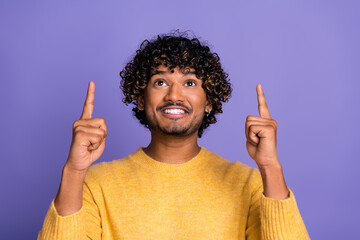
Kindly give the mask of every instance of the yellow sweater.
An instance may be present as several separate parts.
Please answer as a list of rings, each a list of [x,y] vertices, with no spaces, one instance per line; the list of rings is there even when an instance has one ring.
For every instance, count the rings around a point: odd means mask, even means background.
[[[281,200],[268,198],[263,195],[262,179],[258,170],[238,162],[231,162],[209,151],[202,147],[198,155],[186,163],[180,164],[170,164],[158,162],[145,154],[141,148],[134,153],[122,159],[97,164],[89,168],[85,180],[83,198],[83,207],[77,212],[65,217],[58,215],[52,202],[45,219],[43,227],[39,234],[37,239],[94,239],[127,239],[131,240],[146,239],[166,240],[173,239],[183,239],[200,240],[221,239],[225,240],[240,239],[256,240],[260,239],[293,240],[310,239],[300,215],[292,190],[288,199]]]

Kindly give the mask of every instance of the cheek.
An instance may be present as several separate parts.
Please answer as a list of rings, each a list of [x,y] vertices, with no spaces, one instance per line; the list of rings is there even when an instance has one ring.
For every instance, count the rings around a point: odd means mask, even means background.
[[[205,108],[206,104],[206,96],[204,92],[202,92],[200,93],[191,95],[188,97],[189,101],[192,105],[193,108],[199,108],[203,110]]]
[[[152,110],[157,108],[160,102],[160,97],[159,99],[160,94],[145,94],[144,99],[144,106],[147,111],[154,111]]]

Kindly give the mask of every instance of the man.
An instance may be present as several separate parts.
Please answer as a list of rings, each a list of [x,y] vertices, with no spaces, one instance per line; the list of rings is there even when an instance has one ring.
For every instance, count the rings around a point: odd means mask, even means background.
[[[81,119],[73,123],[73,137],[68,158],[63,170],[61,182],[57,196],[51,204],[38,239],[255,239],[310,239],[299,213],[293,193],[286,185],[276,150],[276,121],[272,119],[260,84],[256,87],[258,98],[260,116],[248,116],[245,127],[246,147],[249,154],[256,162],[260,171],[249,167],[239,162],[233,163],[198,145],[197,140],[208,126],[216,122],[216,115],[222,112],[222,102],[228,101],[232,90],[227,75],[221,67],[219,57],[195,38],[191,40],[181,35],[163,35],[152,41],[144,41],[133,60],[129,62],[120,74],[122,78],[121,85],[124,95],[124,103],[134,103],[134,114],[151,132],[151,141],[149,145],[122,159],[89,166],[99,158],[104,150],[107,131],[105,120],[101,118],[92,118],[94,103],[95,84],[90,81]]]

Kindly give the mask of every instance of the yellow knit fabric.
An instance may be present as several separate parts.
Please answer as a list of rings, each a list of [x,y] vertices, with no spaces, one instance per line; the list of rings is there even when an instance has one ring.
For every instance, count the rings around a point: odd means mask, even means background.
[[[174,239],[208,240],[213,239],[222,239],[226,240],[239,239],[257,240],[261,239],[294,240],[310,239],[298,209],[293,193],[290,189],[290,198],[282,200],[267,198],[262,194],[263,190],[261,176],[258,170],[245,165],[239,162],[231,162],[209,151],[202,147],[198,155],[184,164],[173,164],[161,163],[147,156],[141,148],[134,153],[122,159],[96,164],[88,170],[84,184],[83,207],[77,212],[68,216],[58,216],[53,201],[45,218],[43,227],[39,234],[37,239],[94,239],[124,239],[128,240],[147,239],[165,240]]]

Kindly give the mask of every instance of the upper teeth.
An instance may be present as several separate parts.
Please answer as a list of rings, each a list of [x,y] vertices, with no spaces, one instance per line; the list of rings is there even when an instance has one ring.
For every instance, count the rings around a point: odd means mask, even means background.
[[[185,111],[181,109],[165,109],[164,113],[165,111],[165,113],[174,114],[181,114],[185,113]]]

